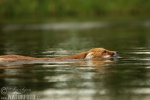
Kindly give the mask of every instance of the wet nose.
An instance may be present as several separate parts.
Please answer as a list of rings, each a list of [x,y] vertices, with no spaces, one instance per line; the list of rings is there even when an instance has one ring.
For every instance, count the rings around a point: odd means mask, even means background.
[[[112,55],[112,56],[116,57],[118,55],[116,50]]]

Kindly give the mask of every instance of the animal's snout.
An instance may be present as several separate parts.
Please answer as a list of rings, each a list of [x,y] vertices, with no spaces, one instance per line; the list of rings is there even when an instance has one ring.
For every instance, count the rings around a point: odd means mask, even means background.
[[[118,55],[117,51],[116,51],[114,52],[113,52],[111,56],[113,57],[117,57]]]

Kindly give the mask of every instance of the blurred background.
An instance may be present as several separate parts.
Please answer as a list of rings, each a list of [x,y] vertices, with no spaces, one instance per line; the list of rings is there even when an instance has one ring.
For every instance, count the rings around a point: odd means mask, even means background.
[[[56,0],[7,0],[1,0],[0,3],[0,13],[1,23],[36,23],[46,21],[46,22],[57,21],[68,21],[72,20],[79,21],[81,20],[86,21],[93,20],[91,21],[98,20],[137,20],[148,19],[150,14],[149,9],[150,11],[150,1],[148,0],[125,0],[127,1],[121,0],[104,0],[106,1],[100,0],[93,0],[95,1],[89,0]]]
[[[0,87],[14,87],[32,89],[25,94],[37,95],[40,96],[40,100],[50,100],[48,99],[57,100],[149,100],[150,96],[150,45],[150,0],[0,0],[0,55],[9,54],[17,54],[38,57],[53,57],[71,55],[80,52],[86,51],[92,48],[101,47],[111,50],[115,50],[119,52],[120,58],[112,64],[99,64],[91,66],[87,65],[88,61],[84,61],[81,63],[72,62],[68,61],[64,62],[50,62],[35,64],[12,65],[10,64],[6,65],[6,66],[0,63]],[[5,96],[0,93],[1,98]]]
[[[93,0],[56,0],[0,0],[0,31],[1,35],[0,39],[3,41],[1,45],[6,47],[8,50],[13,51],[12,48],[18,46],[18,43],[23,43],[23,40],[26,44],[25,48],[29,45],[29,47],[33,47],[37,48],[38,46],[42,47],[46,44],[53,48],[53,44],[48,44],[53,42],[57,45],[56,41],[62,39],[61,42],[68,42],[67,46],[73,49],[82,49],[78,44],[80,38],[84,38],[83,43],[88,49],[94,46],[107,47],[114,47],[114,42],[126,41],[127,37],[134,37],[132,41],[134,41],[134,38],[138,39],[138,42],[141,42],[146,45],[148,44],[149,29],[150,23],[149,19],[150,13],[150,0],[125,0],[127,1],[121,0]],[[97,36],[99,37],[98,41],[95,41],[95,46],[93,45],[93,41]],[[111,37],[112,39],[108,46],[102,44],[107,43],[106,41],[110,40]],[[34,42],[40,42],[35,45],[30,46]],[[59,45],[60,48],[67,48],[65,47]],[[128,44],[124,44],[124,47],[122,46],[123,49]],[[133,46],[137,46],[135,44],[129,44]],[[1,50],[2,54],[6,50]],[[65,33],[61,36],[59,33]],[[113,39],[112,34],[116,36]],[[20,51],[28,50],[26,49],[22,49]],[[90,40],[85,36],[90,37]],[[27,44],[28,40],[31,42]],[[59,35],[56,35],[57,32]],[[37,52],[37,50],[33,52]],[[16,47],[19,48],[21,47]]]

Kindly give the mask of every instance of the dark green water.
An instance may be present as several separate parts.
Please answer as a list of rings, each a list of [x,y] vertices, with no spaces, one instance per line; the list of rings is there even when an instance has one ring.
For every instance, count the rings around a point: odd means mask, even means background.
[[[133,23],[114,24],[107,26],[91,28],[87,28],[80,26],[84,29],[80,29],[79,27],[73,28],[56,28],[51,25],[48,29],[44,29],[40,26],[37,28],[29,26],[29,27],[25,26],[17,28],[15,27],[7,27],[1,32],[0,41],[0,54],[16,54],[32,56],[39,57],[49,57],[62,56],[74,54],[79,52],[86,51],[92,48],[99,47],[103,47],[110,50],[116,50],[121,57],[112,63],[100,64],[92,65],[88,65],[88,61],[77,62],[75,61],[66,61],[46,62],[42,62],[34,64],[25,64],[13,65],[9,64],[5,65],[0,64],[0,75],[1,99],[6,100],[5,97],[14,95],[16,91],[16,95],[28,95],[35,96],[40,100],[149,100],[150,96],[150,38],[150,31],[149,24],[137,23],[133,22]]]

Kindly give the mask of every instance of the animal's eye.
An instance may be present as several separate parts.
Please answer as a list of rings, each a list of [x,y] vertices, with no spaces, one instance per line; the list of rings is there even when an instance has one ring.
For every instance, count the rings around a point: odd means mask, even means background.
[[[104,50],[103,53],[106,53],[106,50]]]

